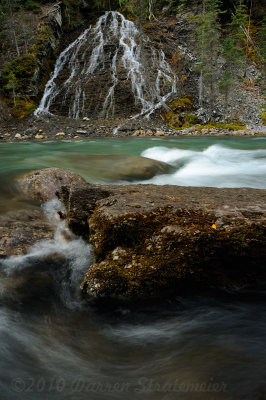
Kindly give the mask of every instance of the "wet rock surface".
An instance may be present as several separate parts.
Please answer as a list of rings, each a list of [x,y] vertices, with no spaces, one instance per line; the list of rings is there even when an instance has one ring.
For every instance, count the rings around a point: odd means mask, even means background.
[[[45,168],[39,170],[31,171],[21,176],[16,179],[16,186],[18,191],[27,198],[42,202],[45,202],[52,199],[56,197],[55,192],[63,185],[70,184],[74,182],[86,182],[83,178],[74,172],[59,168]]]
[[[118,186],[102,186],[96,185],[77,187],[65,188],[65,198],[61,197],[68,207],[68,214],[71,220],[88,221],[85,236],[89,238],[94,247],[94,263],[87,273],[81,286],[84,296],[89,299],[102,298],[144,299],[165,294],[177,294],[187,289],[192,290],[203,288],[216,288],[230,290],[251,287],[259,287],[265,283],[266,277],[265,267],[266,257],[265,235],[266,231],[266,191],[253,189],[227,189],[142,185]],[[93,203],[87,201],[88,196],[94,197]]]
[[[30,247],[37,242],[43,239],[52,239],[53,237],[54,231],[50,223],[46,219],[42,211],[42,210],[34,209],[36,210],[22,210],[15,212],[11,212],[0,216],[0,259],[5,257],[16,256],[26,254]]]
[[[81,170],[88,173],[100,182],[106,182],[129,181],[127,182],[149,179],[156,175],[169,173],[173,170],[172,166],[166,163],[141,156],[129,154],[113,155],[100,155],[78,154],[70,155],[68,157],[68,161],[74,166],[80,166]]]

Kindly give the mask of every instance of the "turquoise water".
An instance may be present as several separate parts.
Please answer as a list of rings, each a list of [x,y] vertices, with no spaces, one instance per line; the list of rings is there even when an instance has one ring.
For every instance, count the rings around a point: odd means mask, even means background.
[[[150,179],[145,179],[134,182],[143,183],[166,184],[184,186],[239,187],[266,188],[266,138],[239,138],[188,137],[184,138],[138,138],[106,139],[71,141],[11,143],[0,143],[0,184],[1,188],[0,201],[1,210],[12,209],[26,205],[24,201],[14,192],[13,181],[16,176],[26,171],[48,167],[60,167],[69,169],[81,175],[90,183],[132,183],[132,179],[128,182],[123,179],[121,172],[128,166],[129,156],[141,156],[168,163],[173,167],[171,173],[156,176]],[[132,173],[134,168],[131,162]]]
[[[85,159],[79,160],[79,156],[94,155],[126,155],[130,154],[137,155],[145,155],[155,159],[163,158],[165,162],[175,163],[180,157],[180,155],[172,156],[166,154],[171,150],[189,151],[198,156],[202,155],[204,152],[215,153],[213,163],[220,158],[227,160],[226,152],[230,153],[230,158],[234,158],[235,164],[242,161],[258,161],[258,166],[261,166],[266,161],[266,138],[232,138],[196,137],[190,138],[144,138],[104,139],[77,141],[38,142],[14,143],[4,143],[0,144],[0,172],[10,174],[16,172],[50,166],[62,166],[67,165],[77,171],[82,170]],[[89,170],[90,166],[86,165],[87,171],[82,173],[94,179]],[[164,155],[155,154],[158,147]]]

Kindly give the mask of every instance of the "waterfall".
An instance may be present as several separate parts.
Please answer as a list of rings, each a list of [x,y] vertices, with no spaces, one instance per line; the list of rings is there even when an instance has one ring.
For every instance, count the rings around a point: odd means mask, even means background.
[[[138,115],[148,116],[157,109],[176,91],[175,78],[167,62],[163,51],[152,46],[150,39],[145,34],[141,33],[133,22],[128,20],[119,12],[109,11],[100,17],[95,26],[87,29],[59,55],[50,79],[46,84],[43,96],[35,115],[48,114],[55,114],[67,116],[76,119],[85,117],[106,119],[116,117]]]

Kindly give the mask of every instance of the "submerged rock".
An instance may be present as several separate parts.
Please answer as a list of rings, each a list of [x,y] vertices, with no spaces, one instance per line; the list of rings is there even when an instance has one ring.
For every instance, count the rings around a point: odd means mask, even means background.
[[[16,185],[18,190],[27,198],[43,202],[50,200],[56,197],[55,192],[59,190],[62,185],[70,184],[76,182],[86,182],[83,178],[77,174],[71,171],[58,168],[47,168],[33,171],[31,171],[21,176],[16,179]]]
[[[138,180],[145,180],[154,177],[155,175],[168,173],[172,171],[173,167],[167,163],[140,156],[127,154],[123,155],[88,155],[77,154],[68,156],[68,162],[72,165],[77,167],[87,175],[88,174],[100,181],[110,182],[119,181],[126,181],[130,182]]]
[[[94,263],[87,273],[81,287],[84,296],[89,299],[111,297],[137,300],[165,294],[177,294],[186,289],[191,290],[203,288],[238,289],[244,287],[258,287],[266,282],[266,190],[246,189],[227,189],[142,185],[118,186],[87,186],[77,187],[68,192],[68,207],[71,218],[82,211],[84,220],[88,217],[87,233],[94,248]],[[100,198],[93,203],[86,203],[86,198],[91,190],[91,198],[97,192]],[[84,191],[84,197],[82,201],[81,192]],[[104,198],[101,199],[100,187]],[[78,198],[80,202],[76,209]]]
[[[50,223],[46,220],[42,210],[28,210],[22,210],[15,212],[11,212],[0,216],[0,258],[4,258],[14,256],[26,254],[29,248],[36,242],[43,239],[52,239],[54,231]]]

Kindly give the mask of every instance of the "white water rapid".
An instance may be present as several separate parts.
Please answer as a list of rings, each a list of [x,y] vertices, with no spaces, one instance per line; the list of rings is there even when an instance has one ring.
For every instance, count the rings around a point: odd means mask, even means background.
[[[159,108],[176,90],[175,77],[165,58],[164,51],[153,47],[149,38],[139,31],[134,23],[128,20],[119,12],[109,11],[99,18],[94,28],[90,27],[86,30],[60,54],[56,62],[55,67],[50,79],[47,83],[39,107],[35,112],[37,116],[43,114],[56,114],[63,115],[76,119],[85,117],[105,119],[124,116],[130,117],[134,114],[149,116],[154,110]]]
[[[25,287],[27,279],[33,281],[32,285],[38,288],[38,284],[43,285],[49,276],[50,281],[50,285],[55,287],[57,295],[65,307],[72,309],[81,307],[81,303],[78,297],[79,286],[87,270],[92,262],[92,246],[73,234],[68,228],[65,220],[61,221],[56,211],[64,209],[63,203],[55,199],[44,203],[42,207],[46,216],[54,230],[54,237],[50,240],[42,240],[35,243],[29,250],[27,254],[19,256],[15,256],[0,260],[0,270],[1,274],[0,287],[0,301],[8,295],[11,299],[13,295],[11,288],[16,289],[17,283],[25,282]],[[13,297],[18,297],[17,291]],[[27,290],[30,292],[31,288]]]
[[[266,163],[265,165],[266,149],[247,150],[230,148],[219,144],[214,144],[201,151],[165,147],[161,146],[152,147],[145,150],[141,153],[142,156],[171,164],[178,169],[172,174],[162,175],[158,175],[149,180],[142,183],[151,183],[161,185],[166,184],[184,186],[233,187],[231,188],[244,187],[248,187],[261,189],[265,189]]]

